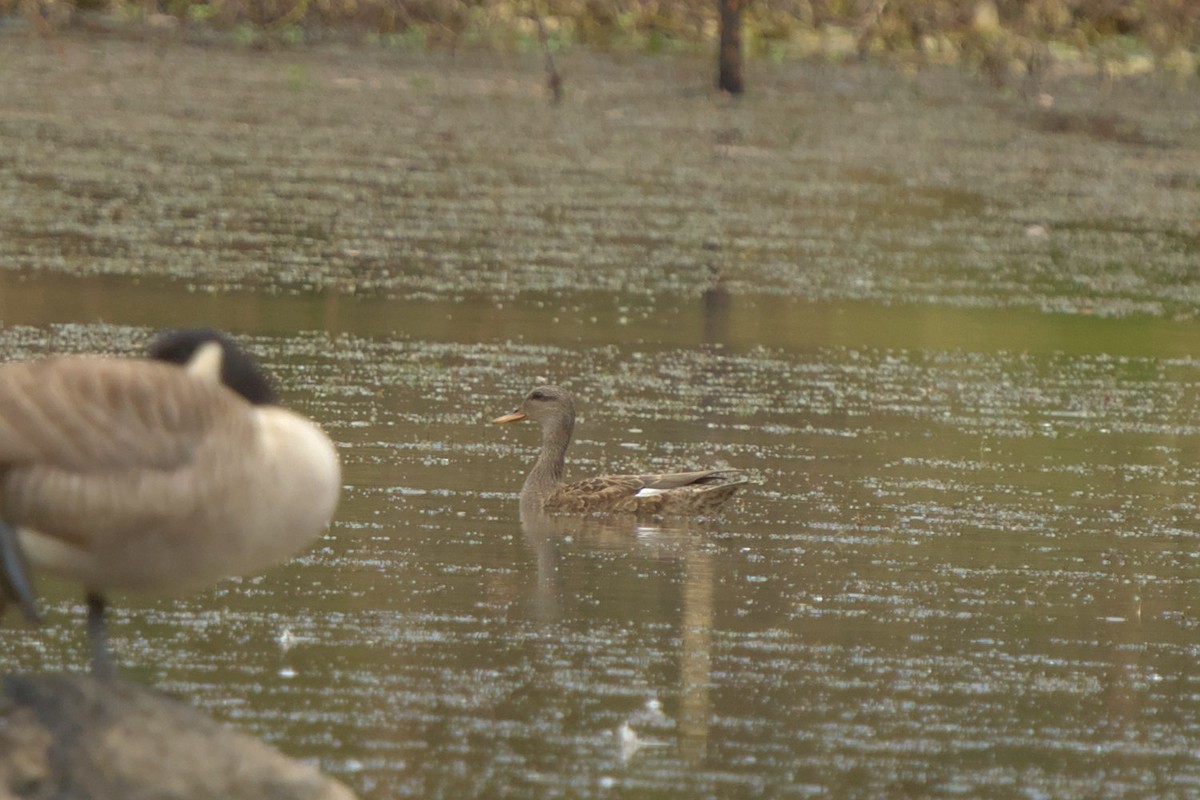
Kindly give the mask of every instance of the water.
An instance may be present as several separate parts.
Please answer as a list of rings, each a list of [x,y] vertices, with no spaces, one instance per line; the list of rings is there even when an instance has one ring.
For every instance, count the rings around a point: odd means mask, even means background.
[[[949,313],[935,308],[803,303],[805,324],[763,338],[757,325],[775,300],[733,298],[720,322],[729,342],[704,341],[704,302],[677,302],[671,326],[627,324],[628,335],[597,346],[583,327],[575,343],[541,335],[561,310],[536,300],[511,302],[489,316],[498,333],[428,340],[419,330],[378,333],[406,304],[225,294],[219,307],[232,317],[274,320],[334,313],[341,329],[249,338],[293,405],[319,419],[338,443],[346,466],[344,500],[333,530],[313,550],[277,570],[182,599],[119,598],[113,624],[114,649],[127,673],[180,695],[297,755],[314,759],[367,796],[633,796],[1126,795],[1157,796],[1195,791],[1197,573],[1195,359],[1135,351],[1147,325],[1185,346],[1198,334],[1187,324],[1135,319],[1057,319],[1067,333],[1034,349],[1020,311],[973,314],[975,348],[931,348],[926,331]],[[569,383],[580,399],[580,419],[569,461],[573,474],[721,464],[747,469],[755,481],[721,519],[697,521],[526,520],[519,518],[516,494],[537,442],[533,426],[488,426],[543,378]],[[178,287],[78,279],[76,291],[130,324],[14,326],[5,345],[22,353],[110,342],[129,349],[192,300]],[[45,629],[4,628],[5,669],[82,669],[86,660],[79,600],[69,588],[50,585]],[[424,318],[455,320],[478,313],[480,300],[422,304]],[[0,296],[17,297],[23,283],[7,275]],[[1124,341],[1123,356],[1092,344]]]
[[[918,78],[816,64],[763,69],[763,100],[728,106],[699,89],[689,61],[578,60],[563,113],[549,117],[530,63],[453,62],[386,53],[247,54],[66,39],[62,52],[17,45],[5,54],[30,68],[0,86],[0,186],[6,217],[0,242],[0,354],[9,359],[63,351],[137,352],[155,327],[202,322],[237,331],[277,381],[287,402],[326,426],[346,464],[342,505],[330,534],[292,563],[182,599],[114,597],[113,649],[122,669],[333,773],[371,800],[405,797],[1165,797],[1200,793],[1197,753],[1200,440],[1191,230],[1196,218],[1190,102],[1157,102],[1161,87],[1051,86],[1064,105],[1129,107],[1152,145],[1047,135],[1026,108],[935,72]],[[523,520],[515,496],[537,446],[532,426],[487,424],[541,381],[567,384],[580,403],[570,474],[732,466],[753,479],[722,518],[702,521]],[[83,610],[76,589],[43,580],[47,625],[33,631],[11,615],[0,630],[0,670],[84,670]]]

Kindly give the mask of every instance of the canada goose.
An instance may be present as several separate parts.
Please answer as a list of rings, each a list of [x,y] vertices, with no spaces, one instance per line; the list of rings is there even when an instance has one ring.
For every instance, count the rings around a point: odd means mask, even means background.
[[[530,419],[540,424],[542,429],[542,449],[521,490],[522,507],[532,506],[545,511],[574,513],[607,512],[650,514],[703,514],[715,512],[746,482],[745,478],[727,470],[708,470],[674,473],[633,475],[611,475],[564,484],[565,455],[571,439],[575,418],[574,400],[568,391],[558,386],[542,386],[529,393],[515,411],[497,418],[492,422],[501,424]]]
[[[104,629],[105,591],[184,591],[204,587],[224,577],[257,571],[283,560],[313,541],[331,521],[340,488],[340,466],[333,443],[314,422],[279,406],[275,392],[249,357],[229,337],[207,328],[164,332],[149,345],[149,359],[62,356],[0,365],[0,615],[7,595],[31,621],[39,621],[27,568],[81,583],[86,591],[93,672],[111,672]]]

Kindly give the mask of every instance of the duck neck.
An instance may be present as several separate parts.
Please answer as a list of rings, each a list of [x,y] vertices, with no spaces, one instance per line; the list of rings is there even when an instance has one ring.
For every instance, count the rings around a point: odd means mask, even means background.
[[[571,440],[574,422],[574,414],[548,421],[542,430],[542,446],[538,457],[523,486],[522,494],[548,495],[563,483],[565,475],[565,454]]]

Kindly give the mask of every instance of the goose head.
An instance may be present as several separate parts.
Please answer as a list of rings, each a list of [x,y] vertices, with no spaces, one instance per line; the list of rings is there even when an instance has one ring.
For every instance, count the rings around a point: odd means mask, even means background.
[[[254,405],[279,405],[279,399],[272,386],[247,353],[243,350],[226,334],[210,328],[187,328],[162,331],[147,347],[148,358],[182,365],[193,374],[222,383]]]
[[[575,409],[573,399],[570,393],[562,387],[551,385],[536,387],[523,400],[515,411],[492,420],[493,423],[502,424],[528,419],[538,423],[544,431],[565,429],[569,432],[573,427],[575,416]]]

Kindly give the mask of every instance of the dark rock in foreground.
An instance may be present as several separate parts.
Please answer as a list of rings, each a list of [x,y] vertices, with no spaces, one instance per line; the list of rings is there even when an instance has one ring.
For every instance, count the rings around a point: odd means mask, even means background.
[[[98,679],[83,675],[9,675],[0,680],[0,800],[141,800],[354,800],[349,789],[308,765],[286,757],[256,739],[226,727],[191,708],[156,691],[119,679]]]

